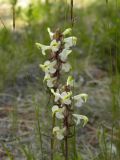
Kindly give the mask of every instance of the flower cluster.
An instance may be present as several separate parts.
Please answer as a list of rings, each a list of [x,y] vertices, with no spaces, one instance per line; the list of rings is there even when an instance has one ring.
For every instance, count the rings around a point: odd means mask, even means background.
[[[77,38],[75,37],[71,37],[65,38],[65,36],[69,34],[71,32],[71,28],[67,29],[62,33],[58,30],[54,33],[51,32],[50,28],[48,28],[48,31],[50,36],[51,42],[49,46],[38,43],[36,43],[37,47],[42,49],[42,53],[44,56],[48,53],[50,52],[49,56],[49,60],[45,61],[43,65],[42,63],[40,66],[45,73],[44,81],[46,81],[49,88],[53,88],[58,86],[57,82],[60,76],[61,72],[69,72],[71,68],[71,66],[67,61],[67,59],[70,53],[72,52],[71,47],[77,44],[76,43]]]
[[[75,106],[79,107],[83,106],[81,105],[86,102],[87,98],[87,94],[81,94],[74,96],[73,95],[69,85],[66,85],[64,89],[61,90],[57,88],[56,93],[52,88],[51,91],[54,96],[54,100],[55,104],[52,108],[52,114],[55,115],[56,119],[63,120],[64,124],[63,123],[63,128],[61,128],[61,129],[57,126],[53,128],[53,133],[56,134],[57,139],[61,140],[62,139],[63,139],[66,134],[69,135],[70,133],[70,127],[73,123],[77,125],[80,124],[81,120],[84,120],[83,126],[87,123],[88,119],[87,117],[83,115],[75,114],[73,113],[72,104],[74,100]]]
[[[73,36],[67,37],[71,32],[71,28],[66,29],[64,32],[60,32],[60,30],[56,30],[55,33],[51,32],[50,28],[48,28],[48,32],[50,36],[51,41],[49,45],[45,45],[38,43],[36,43],[37,47],[41,49],[44,56],[48,55],[48,57],[44,64],[40,64],[41,69],[45,72],[44,80],[47,84],[47,87],[50,88],[51,94],[53,95],[54,99],[54,104],[52,108],[52,114],[56,119],[61,120],[62,126],[64,127],[54,126],[53,129],[53,134],[56,135],[57,139],[61,140],[69,136],[71,126],[76,125],[77,125],[82,121],[80,120],[84,120],[84,125],[87,123],[88,119],[87,117],[82,115],[74,114],[74,110],[73,103],[74,101],[75,106],[80,107],[81,107],[84,102],[86,102],[87,98],[87,94],[85,94],[85,93],[74,96],[72,92],[72,89],[74,81],[72,77],[68,75],[67,82],[63,86],[60,82],[61,73],[65,72],[69,72],[71,70],[71,66],[69,62],[67,61],[69,55],[72,51],[72,47],[76,45],[77,38]]]

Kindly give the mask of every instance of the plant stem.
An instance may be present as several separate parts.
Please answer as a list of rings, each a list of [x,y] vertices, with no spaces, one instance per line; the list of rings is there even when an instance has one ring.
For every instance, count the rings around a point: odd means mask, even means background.
[[[51,139],[51,160],[55,159],[54,158],[53,152],[54,150],[54,134],[52,132]],[[52,122],[52,131],[55,125],[55,115],[53,115]]]
[[[65,160],[68,160],[68,138],[66,134],[65,139]]]
[[[56,82],[56,86],[54,88],[55,92],[57,90],[59,86],[60,74],[61,63],[58,54],[59,56],[60,51],[60,49],[56,57],[55,58],[56,62],[57,60],[57,70],[54,76],[57,77]],[[51,160],[55,159],[54,158],[53,151],[54,153],[54,136],[52,132],[51,139]],[[53,132],[53,128],[55,127],[55,115],[54,113],[52,120],[52,130]],[[55,36],[56,35],[60,32],[56,30]],[[60,34],[58,38],[60,38],[61,35]],[[57,38],[56,39],[57,41]]]
[[[68,160],[68,111],[66,106],[66,110],[65,123],[66,130],[65,141],[65,160]]]

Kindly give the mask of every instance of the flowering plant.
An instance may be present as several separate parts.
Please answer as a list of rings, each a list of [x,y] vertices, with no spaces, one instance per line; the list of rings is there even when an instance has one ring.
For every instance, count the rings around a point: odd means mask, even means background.
[[[38,43],[36,43],[37,47],[41,49],[42,51],[43,56],[47,56],[46,60],[47,59],[44,63],[45,64],[40,64],[41,69],[45,72],[44,81],[45,83],[46,81],[47,86],[50,90],[51,94],[53,95],[54,103],[52,107],[51,106],[53,120],[54,119],[56,119],[61,122],[62,126],[56,126],[55,122],[54,124],[53,122],[52,131],[53,135],[59,140],[64,140],[65,142],[65,151],[66,149],[65,155],[65,159],[67,160],[68,159],[67,142],[71,134],[71,127],[78,125],[82,122],[80,121],[83,120],[83,126],[88,122],[88,118],[86,116],[77,114],[74,113],[74,107],[73,105],[75,101],[75,106],[79,107],[83,106],[81,105],[86,102],[88,95],[84,93],[74,96],[72,92],[72,88],[74,85],[74,81],[73,77],[69,76],[68,75],[67,81],[63,86],[61,82],[60,83],[60,78],[62,75],[62,73],[66,73],[70,71],[72,67],[68,61],[68,57],[71,53],[72,51],[72,47],[76,45],[77,39],[77,38],[73,36],[67,37],[72,32],[71,28],[66,29],[63,33],[59,29],[54,32],[55,33],[51,32],[50,28],[48,28],[48,31],[51,41],[49,45],[45,45]]]

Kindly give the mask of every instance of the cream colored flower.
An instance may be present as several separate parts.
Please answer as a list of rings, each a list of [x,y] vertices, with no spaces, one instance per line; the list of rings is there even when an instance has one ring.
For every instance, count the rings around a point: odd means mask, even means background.
[[[52,113],[54,114],[59,110],[59,106],[58,105],[54,105],[52,108]]]
[[[71,48],[71,47],[76,45],[77,39],[76,37],[69,37],[64,39],[65,45],[65,49],[67,49]]]
[[[73,97],[73,98],[75,101],[75,106],[77,107],[81,107],[83,103],[87,101],[87,99],[88,95],[83,93],[84,94],[80,94]]]
[[[81,120],[83,120],[84,121],[83,126],[85,126],[87,124],[88,120],[88,118],[86,116],[77,114],[72,114],[75,119],[74,120],[76,124],[76,125],[80,124]]]
[[[52,74],[56,72],[56,70],[55,66],[57,62],[55,61],[51,62],[47,60],[48,61],[45,61],[43,65],[41,63],[40,66],[45,73],[52,73]]]
[[[59,108],[59,109],[56,113],[56,118],[59,119],[64,119],[64,113],[63,115],[64,111],[64,108]]]
[[[55,134],[58,140],[60,140],[64,139],[64,134],[66,130],[66,128],[65,127],[61,129],[59,129],[61,128],[57,126],[53,128],[53,134]]]
[[[49,28],[47,28],[47,30],[49,34],[51,41],[53,38],[54,33],[50,31],[52,30]]]
[[[61,43],[60,41],[52,40],[52,43],[51,41],[50,46],[45,45],[38,43],[36,43],[36,46],[40,49],[42,50],[42,54],[45,55],[46,55],[46,50],[52,50],[53,52],[57,52],[59,50]],[[52,39],[52,35],[50,35],[51,37]],[[50,31],[49,28],[48,30]]]
[[[58,105],[54,105],[52,108],[52,112],[54,116],[55,113],[56,118],[61,119],[65,118],[64,117],[64,112],[65,108],[64,107],[60,108],[59,107]]]
[[[47,86],[50,88],[54,87],[54,83],[56,79],[56,77],[52,77],[54,78],[47,79]]]
[[[72,93],[70,92],[63,92],[61,95],[61,100],[63,104],[70,105],[71,103],[71,98],[70,100]]]
[[[49,72],[45,72],[44,81],[45,81],[51,78],[51,76]]]
[[[70,34],[72,30],[71,28],[66,28],[68,29],[64,29],[66,30],[62,33],[64,36]],[[52,30],[48,27],[47,30],[49,34],[51,41],[53,38],[54,33],[50,31]]]
[[[65,91],[60,94],[58,89],[57,92],[54,92],[54,90],[52,88],[51,91],[55,97],[55,101],[56,103],[59,99],[60,100],[62,104],[70,105],[71,103],[71,98],[72,92],[67,92]]]
[[[59,40],[58,42],[55,40],[54,40],[50,43],[50,47],[53,52],[57,52],[59,50],[61,42]]]
[[[71,66],[69,63],[62,63],[62,70],[65,72],[69,72],[72,67]]]
[[[60,100],[61,96],[59,92],[59,89],[55,90],[57,91],[55,93],[53,89],[51,89],[51,91],[55,97],[54,101],[57,102]]]
[[[62,62],[63,60],[63,62],[67,60],[68,55],[72,52],[72,50],[64,49],[63,50],[59,55]]]
[[[40,49],[42,50],[42,54],[45,55],[46,55],[46,52],[44,51],[52,49],[50,48],[52,47],[48,46],[38,43],[36,43],[36,46]]]

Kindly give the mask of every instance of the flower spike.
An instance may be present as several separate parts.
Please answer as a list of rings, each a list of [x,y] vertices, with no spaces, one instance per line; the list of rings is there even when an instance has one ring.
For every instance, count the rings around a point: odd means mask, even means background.
[[[88,118],[84,115],[75,114],[74,111],[74,103],[76,107],[81,107],[83,103],[87,102],[88,95],[84,93],[74,96],[72,91],[74,83],[74,80],[72,76],[68,76],[67,80],[63,86],[61,83],[61,75],[64,73],[68,73],[71,69],[72,68],[68,60],[69,55],[72,53],[72,47],[76,45],[77,39],[77,38],[73,36],[67,37],[70,33],[71,34],[72,30],[71,28],[67,28],[66,30],[62,32],[58,29],[53,33],[50,28],[47,28],[51,40],[49,44],[50,45],[44,45],[40,43],[36,43],[36,46],[40,49],[41,49],[43,55],[47,57],[48,55],[48,59],[42,64],[40,64],[40,67],[44,73],[45,73],[43,82],[45,82],[47,86],[51,92],[50,92],[53,96],[53,104],[51,108],[53,121],[54,121],[54,125],[52,127],[52,139],[53,141],[55,136],[58,140],[64,140],[66,144],[64,145],[67,146],[67,140],[69,136],[70,138],[72,131],[73,131],[72,126],[79,125],[83,120],[83,126],[85,126],[88,121]],[[50,54],[46,54],[48,49]],[[60,126],[56,126],[56,124],[60,124]],[[52,150],[53,152],[53,147]]]

